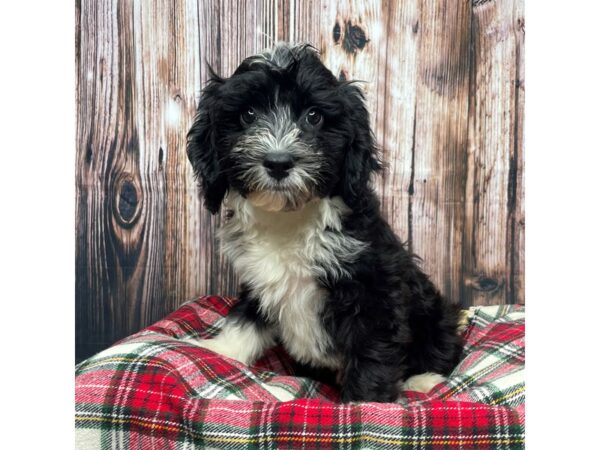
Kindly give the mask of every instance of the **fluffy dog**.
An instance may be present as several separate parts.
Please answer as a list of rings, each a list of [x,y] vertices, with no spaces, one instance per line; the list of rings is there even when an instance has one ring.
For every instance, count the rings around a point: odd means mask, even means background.
[[[353,82],[339,81],[320,61],[317,53],[310,45],[277,45],[270,51],[245,59],[230,78],[222,78],[211,71],[211,77],[201,96],[197,115],[188,136],[188,157],[201,184],[206,207],[215,214],[224,202],[227,220],[220,231],[222,246],[242,281],[239,300],[225,320],[222,330],[213,340],[196,341],[199,345],[249,365],[253,362],[278,341],[303,367],[333,371],[340,385],[342,401],[396,401],[402,388],[427,391],[457,364],[463,346],[458,333],[459,307],[445,301],[380,215],[379,202],[370,184],[371,176],[381,168],[362,93]]]

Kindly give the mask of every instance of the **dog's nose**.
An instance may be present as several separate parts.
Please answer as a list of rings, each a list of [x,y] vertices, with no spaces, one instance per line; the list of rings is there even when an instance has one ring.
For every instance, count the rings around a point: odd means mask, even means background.
[[[290,154],[282,152],[276,152],[267,154],[263,162],[263,166],[266,168],[269,175],[278,180],[281,180],[289,175],[289,171],[294,165],[294,159]]]

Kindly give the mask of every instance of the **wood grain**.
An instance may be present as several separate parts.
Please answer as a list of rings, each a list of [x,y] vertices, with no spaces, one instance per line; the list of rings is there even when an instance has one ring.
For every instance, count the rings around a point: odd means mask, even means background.
[[[446,295],[463,305],[524,302],[523,111],[524,88],[523,65],[524,22],[522,0],[491,0],[486,2],[415,0],[397,1],[255,0],[164,0],[154,1],[81,0],[76,2],[77,109],[76,288],[76,354],[79,361],[164,316],[185,301],[205,293],[235,294],[237,281],[214,236],[222,217],[213,217],[203,209],[185,153],[185,136],[192,120],[203,84],[208,78],[207,62],[224,77],[230,75],[242,59],[278,41],[310,42],[321,49],[324,61],[339,78],[363,80],[374,131],[388,169],[374,184],[382,198],[383,212],[397,233],[423,260],[423,266]]]
[[[463,289],[462,297],[465,304],[490,304],[524,302],[523,275],[523,235],[524,227],[522,174],[523,170],[522,139],[523,103],[523,24],[522,5],[519,0],[507,0],[500,2],[485,2],[473,7],[473,46],[471,80],[471,105],[469,113],[469,146],[467,172],[466,222],[464,229]]]
[[[411,181],[408,188],[410,197],[409,210],[409,239],[415,252],[423,258],[423,266],[444,293],[454,301],[459,301],[462,248],[462,229],[464,222],[464,206],[469,94],[469,49],[471,12],[469,3],[459,0],[440,2],[433,0],[422,2],[420,6],[417,82]]]

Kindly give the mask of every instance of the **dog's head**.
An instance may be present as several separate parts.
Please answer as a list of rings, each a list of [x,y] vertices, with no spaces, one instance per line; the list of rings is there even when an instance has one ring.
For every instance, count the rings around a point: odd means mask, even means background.
[[[368,192],[371,173],[380,168],[362,92],[355,84],[340,81],[321,63],[315,50],[307,45],[292,46],[278,45],[271,51],[245,59],[230,78],[222,78],[213,73],[201,96],[197,115],[188,136],[187,152],[195,173],[201,180],[206,207],[213,213],[217,212],[228,190],[235,189],[254,204],[267,210],[285,211],[298,209],[313,198],[340,195],[351,208]]]

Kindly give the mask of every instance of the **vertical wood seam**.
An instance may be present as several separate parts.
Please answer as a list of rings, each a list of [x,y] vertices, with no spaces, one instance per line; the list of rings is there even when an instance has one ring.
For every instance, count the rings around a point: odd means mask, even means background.
[[[469,47],[469,92],[467,104],[467,146],[465,154],[465,166],[467,170],[466,178],[464,188],[464,195],[463,212],[465,216],[462,229],[461,264],[461,270],[459,292],[459,302],[461,306],[467,306],[465,301],[467,294],[467,289],[473,289],[467,286],[467,277],[469,277],[470,265],[473,249],[473,243],[475,239],[475,227],[471,225],[476,213],[474,205],[472,211],[472,217],[467,217],[467,202],[474,200],[469,197],[471,187],[475,193],[474,187],[470,185],[469,181],[475,184],[475,178],[469,180],[469,173],[474,171],[475,159],[473,157],[473,168],[469,164],[469,155],[471,151],[471,135],[469,127],[471,126],[471,115],[474,114],[473,107],[476,91],[477,61],[476,57],[474,37],[474,6],[471,1],[470,6]],[[467,225],[469,220],[471,221],[470,232],[471,232],[469,237]]]
[[[515,286],[516,282],[516,265],[519,249],[515,249],[516,233],[516,222],[517,218],[516,209],[517,203],[523,199],[517,199],[517,186],[519,182],[518,170],[520,154],[519,149],[519,122],[520,118],[519,111],[520,89],[520,41],[516,31],[515,33],[515,76],[514,85],[515,89],[514,100],[513,148],[508,175],[507,207],[508,211],[507,217],[509,222],[507,226],[510,231],[510,235],[507,244],[507,250],[509,258],[510,275],[508,285],[507,302],[512,304],[517,303],[517,298]]]
[[[407,212],[408,216],[407,218],[408,238],[408,250],[411,254],[413,251],[413,213],[414,191],[415,169],[416,136],[417,101],[415,101],[413,116],[412,142],[411,149],[411,171],[408,191],[409,195]]]

